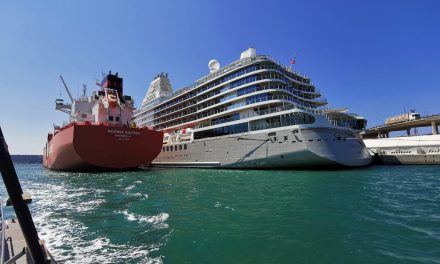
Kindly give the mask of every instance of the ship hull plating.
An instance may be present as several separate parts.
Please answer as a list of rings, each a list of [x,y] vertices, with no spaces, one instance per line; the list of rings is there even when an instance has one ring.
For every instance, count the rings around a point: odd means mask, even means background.
[[[308,168],[315,169],[368,166],[371,162],[371,157],[360,139],[354,135],[352,131],[348,129],[333,127],[319,128],[307,128],[299,129],[294,127],[254,132],[231,136],[183,142],[165,145],[162,151],[152,164],[156,166],[177,167],[207,167],[240,168],[293,169]]]
[[[55,134],[53,138],[45,146],[43,156],[43,164],[47,169],[70,171],[99,170],[119,170],[135,168],[144,164],[149,163],[160,153],[163,134],[160,132],[147,129],[142,129],[123,127],[96,125],[73,124],[64,128]]]

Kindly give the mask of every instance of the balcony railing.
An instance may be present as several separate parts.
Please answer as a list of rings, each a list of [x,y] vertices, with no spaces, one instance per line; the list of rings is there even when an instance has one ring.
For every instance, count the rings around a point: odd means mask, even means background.
[[[239,67],[245,66],[253,64],[257,61],[261,61],[268,60],[272,61],[278,67],[292,73],[297,76],[301,77],[300,80],[294,79],[298,81],[303,82],[310,84],[310,79],[303,74],[297,72],[285,66],[276,60],[269,56],[263,55],[259,55],[255,57],[241,59],[228,65],[216,72],[210,74],[198,80],[194,83],[177,91],[172,94],[171,98],[176,97],[184,93],[194,89],[209,81],[214,79],[228,72],[236,69]],[[187,99],[194,97],[196,94],[188,97]],[[160,110],[163,107],[159,107]]]

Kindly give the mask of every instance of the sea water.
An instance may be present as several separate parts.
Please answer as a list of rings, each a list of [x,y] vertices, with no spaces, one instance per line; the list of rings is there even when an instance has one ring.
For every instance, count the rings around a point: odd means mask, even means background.
[[[154,169],[125,172],[79,173],[54,172],[44,169],[40,164],[16,164],[16,169],[24,191],[31,194],[33,201],[30,206],[40,238],[45,240],[49,249],[56,259],[71,263],[440,263],[440,166],[375,166],[353,170],[323,171],[218,170],[214,169]],[[12,217],[13,211],[11,207],[5,211],[6,217]]]

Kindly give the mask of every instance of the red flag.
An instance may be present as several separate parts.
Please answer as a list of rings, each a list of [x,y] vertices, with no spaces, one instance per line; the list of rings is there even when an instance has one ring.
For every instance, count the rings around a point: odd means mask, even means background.
[[[291,59],[290,64],[292,65],[296,63],[295,57]]]

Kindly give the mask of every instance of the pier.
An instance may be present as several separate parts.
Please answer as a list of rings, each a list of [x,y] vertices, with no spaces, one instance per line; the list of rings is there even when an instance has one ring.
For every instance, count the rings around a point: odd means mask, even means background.
[[[0,170],[6,190],[9,196],[8,203],[13,207],[16,217],[11,220],[5,220],[3,210],[3,201],[0,196],[0,263],[8,264],[11,263],[50,264],[56,264],[56,262],[49,253],[43,240],[40,240],[31,215],[28,205],[32,200],[29,194],[23,192],[17,175],[5,140],[0,127]]]
[[[366,130],[361,132],[360,135],[363,139],[370,138],[388,138],[390,132],[399,131],[407,131],[407,135],[410,136],[410,130],[413,128],[428,127],[432,127],[432,135],[439,135],[438,125],[440,124],[440,114],[436,114],[434,115],[424,116],[419,119],[415,120],[400,122],[387,125],[385,124],[366,129]]]

